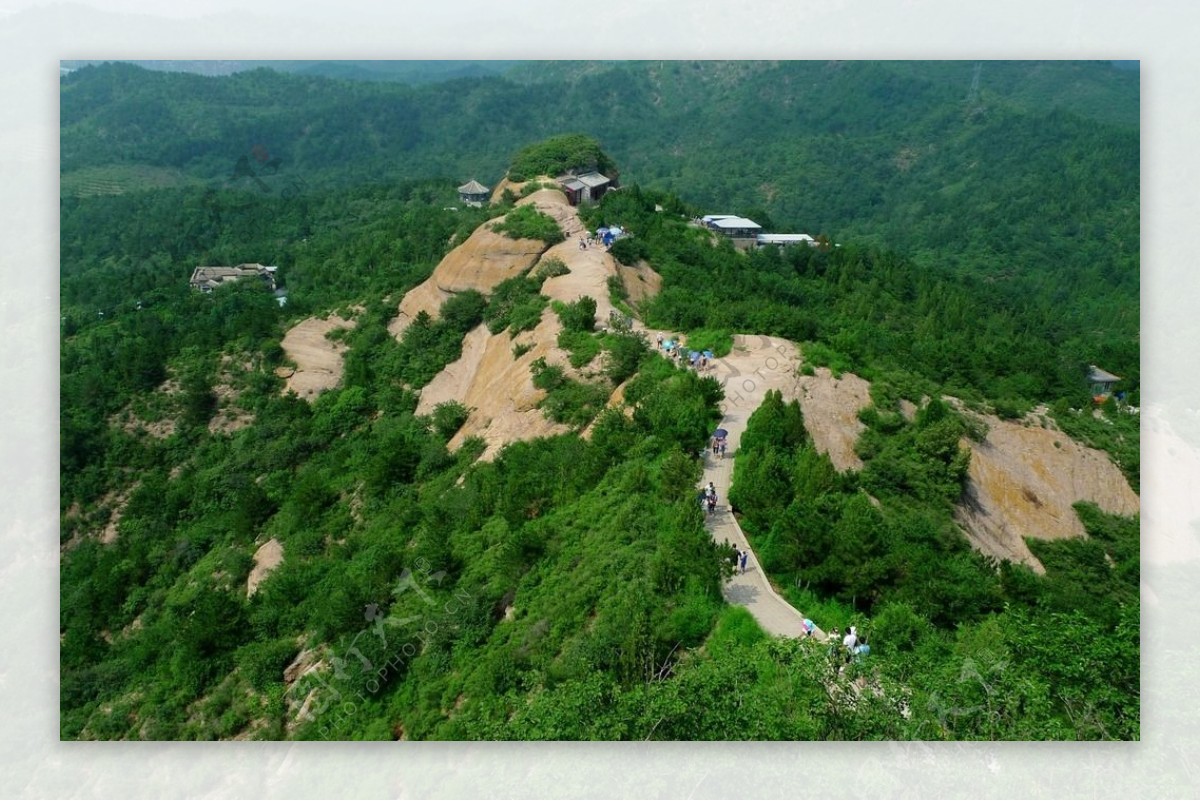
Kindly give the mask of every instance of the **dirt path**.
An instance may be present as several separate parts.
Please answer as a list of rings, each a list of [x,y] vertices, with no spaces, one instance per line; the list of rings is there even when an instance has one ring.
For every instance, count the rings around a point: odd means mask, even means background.
[[[610,313],[615,309],[609,297],[608,280],[611,276],[619,275],[617,262],[600,244],[594,244],[584,249],[579,248],[579,237],[586,234],[586,228],[579,218],[577,208],[570,205],[562,191],[542,189],[519,201],[518,205],[533,205],[540,211],[554,218],[566,237],[565,241],[550,248],[542,257],[542,261],[554,258],[561,260],[571,270],[567,274],[548,279],[543,284],[540,292],[553,300],[570,303],[586,295],[592,297],[597,303],[596,322],[599,327],[607,326]]]
[[[800,357],[795,345],[780,338],[738,335],[734,337],[734,346],[729,356],[716,361],[712,375],[724,385],[726,396],[720,408],[724,415],[720,426],[728,431],[726,458],[720,459],[707,452],[701,487],[712,481],[719,499],[716,512],[707,519],[706,525],[715,541],[733,543],[740,551],[750,550],[745,573],[735,574],[724,589],[724,595],[730,603],[745,607],[769,634],[793,637],[803,636],[803,614],[790,605],[774,590],[729,507],[727,501],[735,454],[749,417],[762,402],[768,390],[777,389],[787,395],[796,393],[796,371]],[[826,634],[819,627],[814,630],[814,637],[825,641]]]
[[[286,369],[280,374],[287,379],[283,392],[293,391],[301,398],[310,401],[323,392],[337,386],[341,379],[343,367],[343,356],[346,346],[342,343],[328,339],[326,335],[334,329],[355,327],[356,321],[331,314],[327,319],[314,317],[306,319],[289,330],[280,343],[288,358],[297,364],[295,371],[288,374]]]

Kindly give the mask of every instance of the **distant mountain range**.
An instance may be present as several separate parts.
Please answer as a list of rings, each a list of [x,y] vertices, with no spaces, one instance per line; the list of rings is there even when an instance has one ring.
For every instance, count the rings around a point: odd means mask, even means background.
[[[286,73],[368,81],[394,81],[417,85],[456,79],[501,75],[522,61],[457,61],[435,60],[374,61],[220,60],[63,60],[60,66],[65,73],[82,67],[117,61],[156,71],[190,73],[208,76],[226,76],[255,69],[264,68]]]

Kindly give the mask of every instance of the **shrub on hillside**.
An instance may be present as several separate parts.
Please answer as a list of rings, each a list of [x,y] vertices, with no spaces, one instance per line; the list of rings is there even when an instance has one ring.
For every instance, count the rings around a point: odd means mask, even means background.
[[[549,245],[553,245],[563,241],[564,237],[557,223],[550,217],[531,206],[520,206],[509,212],[502,221],[493,225],[491,229],[514,239],[534,239],[542,241]]]
[[[594,330],[597,305],[594,299],[586,295],[569,304],[556,304],[555,309],[559,316],[565,331],[590,332]]]
[[[645,241],[629,236],[616,240],[610,248],[610,252],[615,259],[626,266],[633,266],[640,260],[650,259],[651,251],[649,246]]]
[[[523,276],[508,279],[497,286],[491,296],[487,308],[484,312],[484,319],[493,335],[509,328],[513,335],[535,327],[548,300],[538,292],[540,284],[538,280]]]

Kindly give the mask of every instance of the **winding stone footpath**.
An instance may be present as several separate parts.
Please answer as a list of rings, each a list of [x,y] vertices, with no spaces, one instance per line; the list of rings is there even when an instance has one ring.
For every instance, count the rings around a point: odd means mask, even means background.
[[[726,456],[722,459],[706,452],[702,487],[711,481],[717,491],[718,501],[715,513],[707,518],[706,525],[716,542],[730,542],[741,551],[750,551],[745,573],[734,575],[724,589],[724,595],[730,603],[745,607],[768,634],[795,637],[803,636],[803,615],[775,592],[728,505],[734,458],[749,417],[762,402],[767,391],[778,388],[786,399],[797,396],[797,370],[801,358],[793,342],[773,337],[737,335],[734,339],[733,349],[727,357],[717,360],[709,374],[722,384],[726,395],[720,407],[724,415],[720,426],[728,431]],[[818,625],[813,637],[824,640],[827,636]]]

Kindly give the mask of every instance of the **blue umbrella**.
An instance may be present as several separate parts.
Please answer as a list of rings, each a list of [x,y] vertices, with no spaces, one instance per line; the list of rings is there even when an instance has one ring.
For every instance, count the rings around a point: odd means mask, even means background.
[[[714,433],[714,437],[718,439],[725,439],[728,433],[726,429],[718,428]]]
[[[701,354],[706,358],[710,359],[714,358],[713,352],[709,350],[706,350]]]

